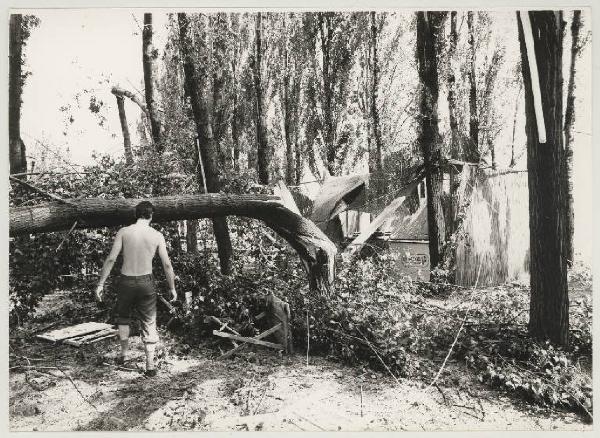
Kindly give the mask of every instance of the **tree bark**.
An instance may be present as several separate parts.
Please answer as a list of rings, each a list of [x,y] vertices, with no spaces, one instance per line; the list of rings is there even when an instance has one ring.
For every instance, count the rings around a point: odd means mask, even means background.
[[[69,204],[58,202],[25,207],[10,208],[10,236],[66,230],[77,220],[78,228],[94,228],[123,225],[135,222],[135,206],[142,201],[149,201],[155,206],[153,221],[158,223],[184,219],[191,220],[201,218],[218,218],[229,215],[242,216],[260,220],[285,239],[298,253],[307,271],[311,289],[323,293],[328,293],[334,278],[334,259],[336,252],[335,246],[313,222],[298,215],[286,208],[278,197],[267,195],[237,195],[208,194],[196,195],[169,196],[144,199],[120,199],[108,200],[99,198],[77,199],[69,199]]]
[[[372,10],[369,15],[370,21],[370,46],[371,52],[370,56],[371,72],[371,97],[370,104],[371,122],[373,138],[375,142],[375,170],[380,176],[383,170],[382,153],[383,143],[381,138],[380,121],[378,106],[378,92],[380,79],[379,76],[379,67],[378,50],[379,33],[376,21],[376,13]]]
[[[564,245],[566,209],[566,187],[564,176],[563,128],[562,45],[563,40],[562,23],[562,12],[546,11],[533,11],[528,13],[531,22],[542,100],[542,107],[546,131],[546,144],[539,143],[533,99],[532,82],[527,55],[527,48],[525,41],[521,15],[517,11],[518,27],[525,97],[530,222],[530,277],[531,287],[529,332],[534,337],[548,340],[567,347],[569,320],[568,310],[567,261]]]
[[[152,41],[153,32],[152,17],[152,13],[144,13],[144,25],[142,34],[143,64],[144,82],[146,103],[148,111],[147,112],[150,122],[153,141],[157,152],[162,152],[163,146],[161,143],[161,130],[155,93],[154,85],[155,81],[156,61],[158,57],[158,52],[154,47]]]
[[[448,93],[447,97],[448,103],[450,129],[451,133],[450,156],[453,159],[459,159],[458,130],[458,121],[456,115],[457,102],[456,93],[456,79],[452,63],[456,50],[458,38],[457,29],[457,11],[452,11],[450,15],[450,26],[449,47],[447,56],[448,58]],[[458,183],[455,169],[450,169],[450,194],[451,198],[450,207],[450,215],[451,219],[447,225],[446,235],[448,236],[454,232],[456,228],[456,224],[458,207],[456,192]]]
[[[126,163],[130,165],[134,162],[132,151],[130,135],[126,116],[123,97],[116,95],[116,98],[119,115],[120,122],[122,130],[124,146],[124,151]]]
[[[290,54],[289,39],[286,20],[286,16],[284,15],[282,24],[283,30],[282,54],[283,58],[282,101],[282,106],[284,130],[284,137],[286,145],[286,185],[293,185],[295,181],[294,150],[294,143],[292,137],[292,128],[290,96],[290,71],[289,60]]]
[[[253,64],[253,76],[255,92],[256,137],[257,141],[257,170],[259,183],[265,185],[269,185],[269,172],[268,167],[270,159],[267,138],[266,115],[263,84],[262,77],[262,14],[258,12],[255,18],[255,50]]]
[[[240,54],[243,50],[241,43],[239,15],[231,14],[231,30],[233,34],[233,56],[231,60],[232,82],[232,112],[231,119],[232,151],[233,168],[236,173],[240,171],[240,137],[242,134],[242,120],[241,101],[240,94],[242,93],[240,76],[242,71],[240,66],[241,62]]]
[[[22,70],[22,49],[24,41],[23,34],[23,18],[21,14],[11,14],[9,22],[9,157],[10,173],[15,174],[26,173],[27,169],[25,145],[21,138],[20,133],[21,101],[23,83]]]
[[[512,138],[511,147],[511,160],[509,164],[509,168],[513,168],[516,164],[514,151],[517,120],[520,97],[523,86],[522,79],[519,83],[519,87],[515,104],[515,108],[513,122]]]
[[[437,63],[438,55],[436,48],[438,44],[439,29],[445,14],[440,12],[417,12],[417,58],[419,75],[421,87],[421,118],[422,122],[418,140],[423,155],[424,161],[427,196],[427,209],[429,233],[429,241],[430,263],[432,270],[441,262],[445,231],[444,215],[441,202],[443,175],[439,166],[441,147],[439,135],[437,106],[438,102],[438,67]]]
[[[469,91],[469,107],[470,111],[469,126],[469,131],[470,141],[464,152],[464,159],[469,162],[476,163],[480,162],[479,145],[479,122],[477,106],[477,95],[476,72],[475,59],[476,61],[476,51],[473,18],[473,11],[468,11],[467,15],[469,54],[469,67],[468,71]]]
[[[206,66],[201,65],[202,71],[197,75],[192,56],[190,52],[191,43],[189,39],[188,30],[189,23],[186,13],[179,13],[178,18],[182,56],[183,58],[185,82],[189,93],[200,146],[200,157],[204,168],[208,192],[215,193],[220,190],[220,175],[218,164],[217,150],[211,124],[211,115],[205,94]],[[227,276],[232,270],[232,259],[233,251],[229,231],[225,217],[213,217],[213,226],[222,273]],[[202,182],[202,175],[198,174],[197,179]]]
[[[572,176],[573,158],[573,149],[575,110],[575,75],[576,71],[575,66],[576,60],[579,55],[580,48],[579,33],[581,25],[581,10],[574,10],[571,28],[572,43],[571,46],[571,58],[570,63],[564,126],[565,144],[564,150],[565,152],[565,169],[564,176],[567,187],[567,210],[565,220],[565,245],[566,257],[569,265],[572,265],[574,258],[573,238],[574,234],[573,186]]]
[[[334,30],[332,22],[332,13],[325,13],[317,12],[322,59],[322,73],[323,95],[322,103],[323,119],[322,125],[323,135],[326,151],[326,158],[328,171],[332,175],[337,175],[337,169],[336,162],[337,148],[335,142],[335,127],[333,119],[333,114],[334,110],[333,106],[334,92],[333,87],[335,83],[332,77],[334,74],[334,66],[332,66],[331,53],[332,40],[334,36]]]
[[[198,242],[197,237],[198,225],[198,221],[195,219],[191,220],[187,220],[186,223],[187,224],[186,228],[187,230],[186,235],[187,253],[198,254]]]

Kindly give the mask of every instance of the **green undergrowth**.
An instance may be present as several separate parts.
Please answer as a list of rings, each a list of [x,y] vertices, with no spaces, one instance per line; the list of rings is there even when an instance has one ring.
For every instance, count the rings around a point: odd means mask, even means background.
[[[199,339],[208,339],[223,351],[232,347],[225,341],[211,336],[211,332],[220,326],[206,320],[207,315],[214,315],[243,335],[257,334],[266,327],[254,318],[261,310],[266,296],[271,292],[290,304],[295,349],[305,353],[308,346],[310,355],[320,355],[352,365],[366,366],[397,378],[417,379],[427,385],[432,383],[455,340],[448,361],[470,370],[474,385],[479,382],[520,399],[540,405],[576,411],[590,420],[592,411],[591,352],[591,296],[581,296],[572,300],[570,307],[570,348],[564,349],[530,338],[527,333],[529,298],[528,289],[514,285],[481,289],[455,288],[441,296],[432,295],[430,288],[392,275],[395,261],[391,255],[365,260],[356,260],[338,269],[335,292],[330,296],[318,296],[308,290],[304,273],[299,264],[285,259],[286,269],[281,269],[282,260],[267,251],[255,259],[254,272],[238,268],[236,274],[224,278],[214,270],[203,272],[203,283],[191,279],[190,288],[194,290],[194,298],[189,313],[174,330],[191,345]],[[456,380],[452,373],[458,368],[446,366],[435,383],[451,386]],[[186,272],[184,266],[179,266],[180,272]],[[197,263],[190,259],[190,267]]]

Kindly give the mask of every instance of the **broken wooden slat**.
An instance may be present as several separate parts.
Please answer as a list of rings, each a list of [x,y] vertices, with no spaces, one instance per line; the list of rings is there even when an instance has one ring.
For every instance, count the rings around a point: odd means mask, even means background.
[[[364,231],[350,243],[344,252],[351,254],[359,250],[363,245],[376,230],[382,226],[385,221],[391,217],[397,209],[401,206],[405,199],[405,195],[397,198],[386,207]]]
[[[236,340],[257,345],[259,345],[271,348],[283,350],[284,349],[283,345],[259,340],[255,338],[251,338],[247,337],[239,336],[223,332],[220,332],[216,330],[212,330],[214,335],[222,337]]]
[[[210,315],[205,318],[206,321],[212,321],[220,325],[220,327],[219,331],[223,331],[223,329],[227,329],[228,330],[234,334],[239,336],[241,334],[227,325],[229,324],[223,322],[218,318],[214,316]]]
[[[270,329],[267,330],[254,337],[253,339],[258,340],[259,340],[266,337],[280,329],[282,326],[281,322]],[[224,359],[232,355],[236,352],[237,352],[247,345],[248,344],[242,344],[237,346],[233,349],[223,354],[218,358],[220,359]]]
[[[112,325],[96,322],[87,322],[89,323],[84,323],[73,326],[55,330],[37,335],[36,337],[45,340],[53,342],[59,342],[63,340],[80,336],[107,329],[112,327]]]

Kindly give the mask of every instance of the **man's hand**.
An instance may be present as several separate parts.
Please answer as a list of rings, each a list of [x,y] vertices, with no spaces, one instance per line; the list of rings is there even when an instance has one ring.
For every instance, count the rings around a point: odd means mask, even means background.
[[[170,302],[173,302],[177,300],[177,293],[175,289],[173,288],[174,289],[170,289],[171,298]]]
[[[104,286],[104,284],[98,284],[98,285],[95,291],[96,299],[100,302],[104,301],[103,300]]]

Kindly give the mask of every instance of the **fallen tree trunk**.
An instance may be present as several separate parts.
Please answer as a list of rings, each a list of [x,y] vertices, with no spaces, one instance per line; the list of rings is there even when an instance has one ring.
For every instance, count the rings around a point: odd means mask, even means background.
[[[69,199],[67,203],[54,202],[32,206],[14,207],[10,209],[10,236],[67,230],[77,221],[77,228],[94,228],[130,224],[135,221],[135,206],[143,200],[151,201],[155,208],[153,222],[162,222],[187,219],[209,218],[236,215],[260,220],[284,238],[298,253],[307,271],[311,290],[328,293],[334,277],[334,258],[337,248],[313,222],[287,209],[281,202],[281,198],[270,195],[228,195],[211,193],[202,195],[167,196],[143,199],[118,199],[110,200],[98,198]]]

